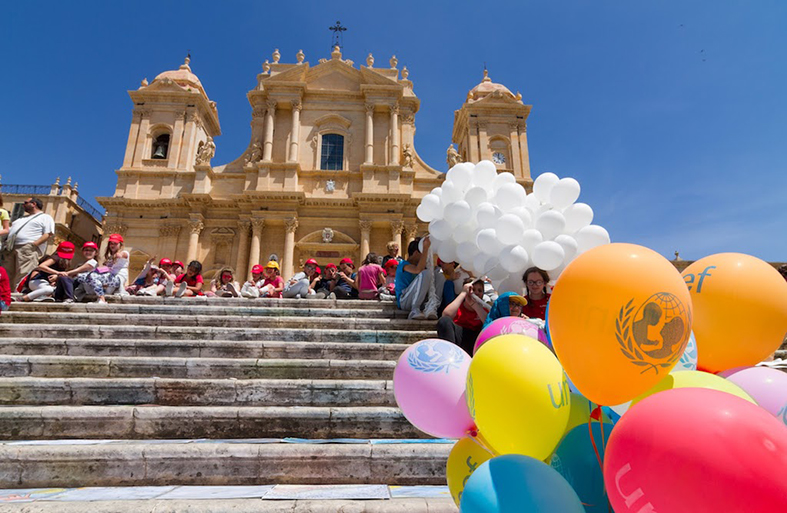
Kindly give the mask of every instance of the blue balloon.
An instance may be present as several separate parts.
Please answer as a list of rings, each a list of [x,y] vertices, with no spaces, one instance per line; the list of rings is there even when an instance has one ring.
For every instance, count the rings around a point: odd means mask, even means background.
[[[466,483],[460,502],[460,513],[585,513],[577,495],[565,479],[556,471],[541,461],[528,456],[513,454],[509,454],[486,461],[475,470]]]
[[[584,505],[586,513],[606,513],[610,511],[604,485],[603,473],[591,440],[588,425],[581,425],[574,428],[567,434],[558,446],[550,461],[551,466],[561,474],[572,487]],[[612,431],[612,425],[607,423],[603,424],[604,441],[602,445],[602,424],[592,421],[591,426],[597,450],[603,462],[604,449]]]
[[[606,416],[610,419],[613,426],[616,425],[619,420],[622,417],[611,408],[607,406],[602,406],[602,410]]]

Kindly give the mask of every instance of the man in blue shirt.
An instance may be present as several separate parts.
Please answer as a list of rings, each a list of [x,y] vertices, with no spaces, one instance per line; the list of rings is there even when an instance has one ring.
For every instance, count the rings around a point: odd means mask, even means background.
[[[437,307],[440,303],[430,300],[427,304],[425,310],[421,311],[421,306],[426,299],[433,276],[433,271],[426,268],[428,253],[431,243],[428,236],[423,241],[423,252],[419,251],[419,237],[412,241],[408,247],[408,259],[398,266],[395,284],[396,298],[398,308],[411,311],[407,319],[437,319]]]

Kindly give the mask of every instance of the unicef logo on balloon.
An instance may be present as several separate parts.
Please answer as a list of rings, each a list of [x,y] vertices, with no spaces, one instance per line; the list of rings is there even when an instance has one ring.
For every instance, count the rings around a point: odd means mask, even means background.
[[[458,369],[465,358],[465,354],[458,346],[446,341],[430,340],[419,345],[408,357],[408,363],[414,369],[422,372],[433,373],[438,373],[444,370],[446,374],[452,369]]]
[[[635,365],[644,367],[643,373],[652,369],[658,374],[660,368],[670,368],[682,353],[682,347],[690,334],[691,321],[689,313],[681,301],[672,293],[660,292],[653,295],[637,308],[633,299],[620,309],[616,322],[616,337],[622,353]]]

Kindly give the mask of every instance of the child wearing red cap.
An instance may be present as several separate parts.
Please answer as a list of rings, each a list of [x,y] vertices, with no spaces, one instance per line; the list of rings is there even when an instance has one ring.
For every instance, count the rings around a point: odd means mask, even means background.
[[[266,265],[264,272],[264,279],[260,291],[260,297],[281,298],[284,287],[284,282],[279,273],[279,267],[278,262],[274,260],[270,260]]]
[[[340,262],[336,282],[333,289],[335,296],[339,299],[345,299],[358,297],[357,285],[356,281],[357,275],[354,271],[354,264],[351,258],[343,258]]]
[[[84,259],[84,263],[74,269],[58,273],[58,277],[54,294],[55,301],[73,302],[75,297],[74,290],[74,284],[75,278],[81,275],[85,277],[98,266],[97,257],[99,249],[95,242],[89,241],[83,244],[81,252]]]
[[[337,298],[333,292],[333,288],[335,285],[337,277],[337,269],[336,265],[332,263],[325,264],[324,270],[317,283],[314,287],[316,295],[315,299],[323,299],[327,298],[332,299]]]
[[[287,298],[306,298],[307,296],[316,294],[310,286],[312,280],[316,273],[317,262],[313,259],[309,259],[304,264],[302,272],[297,273],[288,281],[283,290],[282,297]]]
[[[75,252],[75,245],[67,240],[59,244],[54,254],[45,256],[39,260],[39,264],[28,276],[23,291],[27,293],[22,297],[22,301],[44,301],[44,300],[55,301],[52,296],[55,291],[55,286],[59,273],[67,271],[70,266],[72,260]]]
[[[388,300],[395,300],[395,285],[396,275],[400,260],[396,258],[390,258],[384,265],[384,269],[386,273],[385,284],[381,292],[381,299]]]
[[[263,285],[264,275],[263,277],[264,268],[258,264],[254,264],[251,269],[251,278],[244,283],[241,288],[241,296],[247,298],[256,298],[260,297],[260,289]]]
[[[129,252],[123,249],[124,238],[119,234],[115,233],[110,235],[108,244],[105,253],[103,266],[98,267],[84,278],[84,282],[93,290],[98,297],[98,302],[103,304],[106,303],[105,295],[114,293],[117,290],[125,291],[123,286],[128,280]],[[79,276],[76,281],[81,281]]]
[[[378,257],[376,253],[370,252],[365,258],[357,273],[357,277],[358,295],[360,299],[378,299],[379,295],[378,289],[385,284],[385,272],[378,262]]]

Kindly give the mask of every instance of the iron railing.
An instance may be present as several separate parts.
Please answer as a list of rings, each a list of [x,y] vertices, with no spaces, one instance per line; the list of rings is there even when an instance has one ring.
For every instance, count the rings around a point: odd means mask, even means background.
[[[2,193],[7,194],[16,194],[30,196],[48,196],[52,190],[52,186],[41,185],[2,184],[1,189]],[[77,204],[100,223],[104,220],[102,212],[80,196],[77,196]],[[62,194],[62,185],[57,191],[57,195]]]

